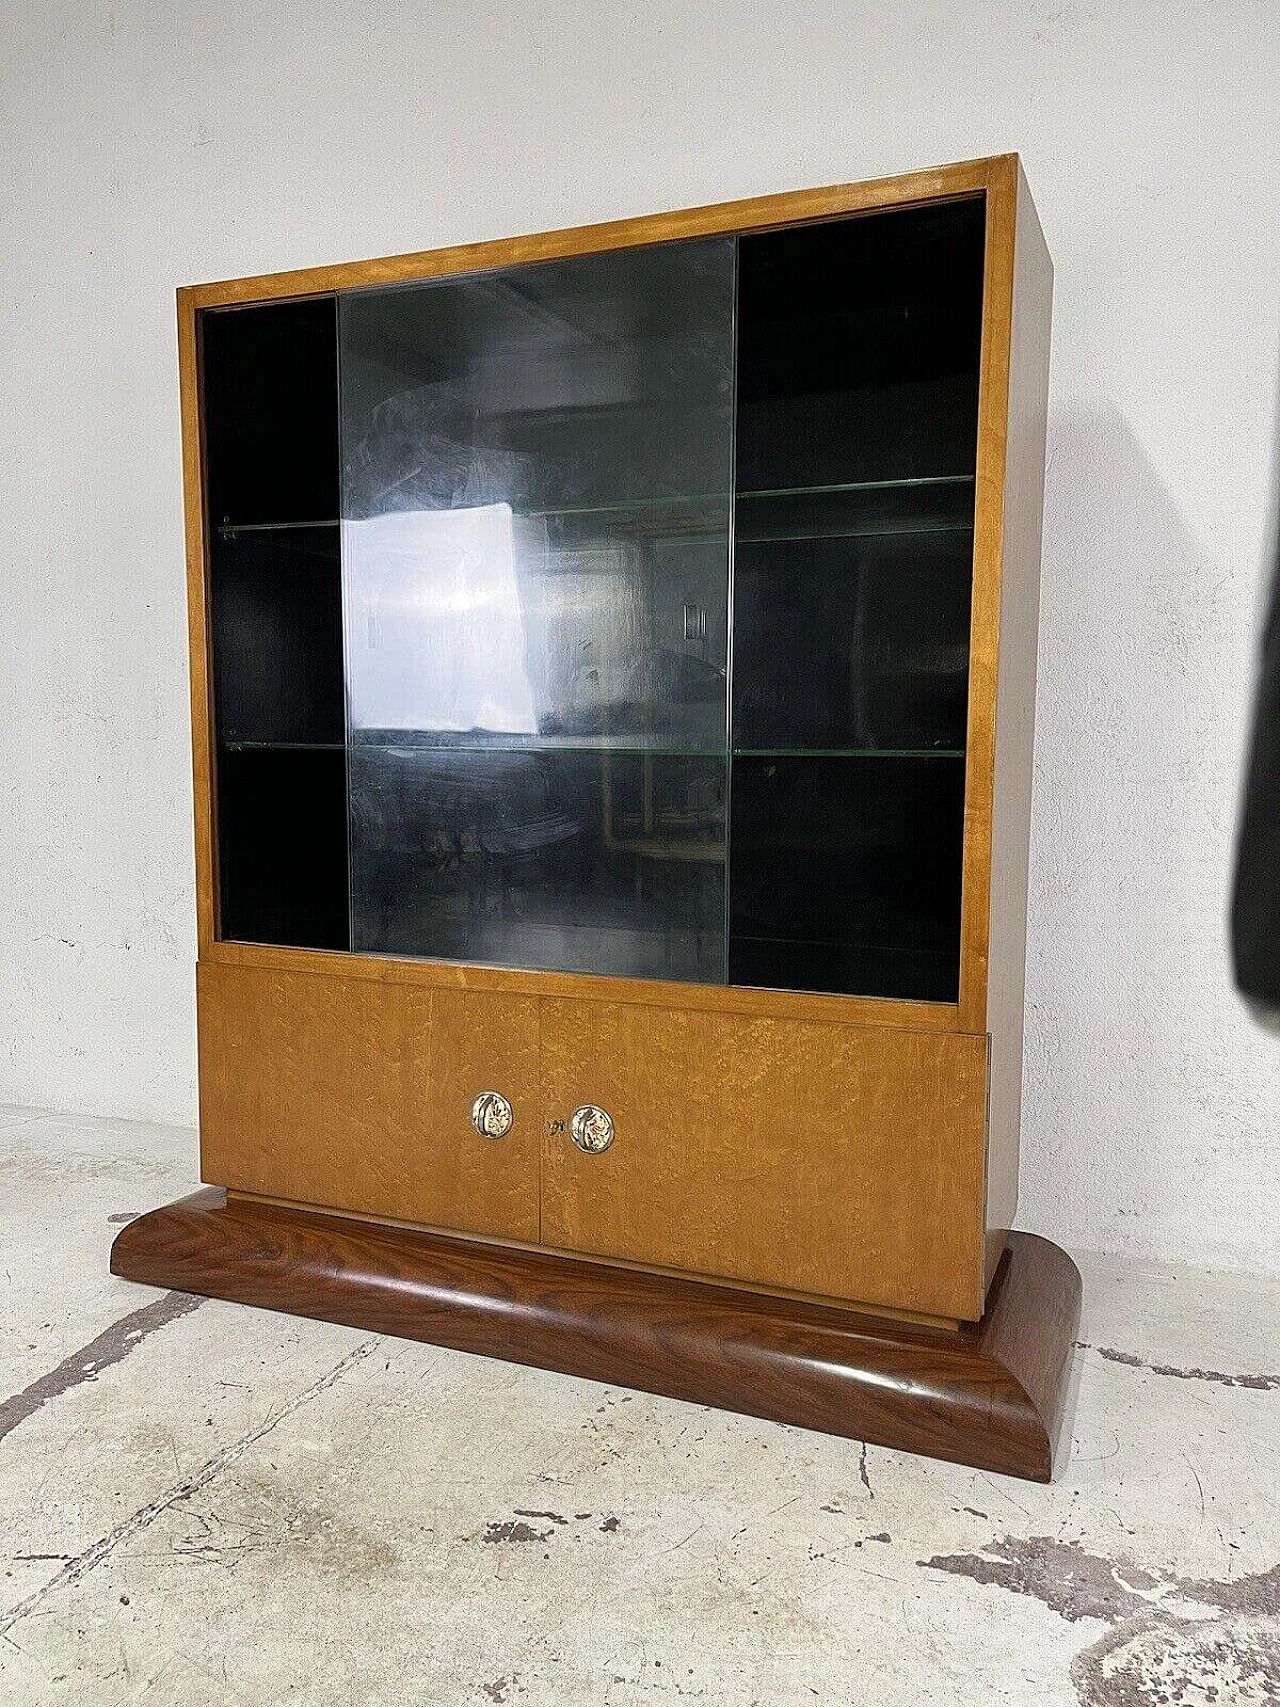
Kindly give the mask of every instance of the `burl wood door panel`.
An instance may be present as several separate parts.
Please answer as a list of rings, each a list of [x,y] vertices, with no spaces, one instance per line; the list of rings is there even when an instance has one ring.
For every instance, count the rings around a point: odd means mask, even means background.
[[[539,1122],[537,1093],[538,1007],[536,1000],[332,974],[306,974],[202,963],[198,971],[202,1177],[227,1188],[370,1215],[525,1241],[538,1239]],[[483,1090],[499,1091],[516,1113],[512,1130],[501,1141],[481,1137],[469,1123],[472,1101]]]
[[[548,1246],[943,1317],[975,1320],[982,1312],[986,1040],[977,1036],[887,1030],[555,999],[542,1004],[542,1059],[550,1119],[567,1123],[575,1107],[594,1102],[611,1114],[617,1131],[612,1147],[596,1155],[578,1151],[566,1132],[549,1131],[543,1142],[542,1242]]]

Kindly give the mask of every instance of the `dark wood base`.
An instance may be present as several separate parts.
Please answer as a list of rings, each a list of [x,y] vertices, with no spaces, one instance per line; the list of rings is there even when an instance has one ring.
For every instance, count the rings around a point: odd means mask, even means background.
[[[241,1200],[209,1188],[131,1222],[116,1237],[111,1272],[136,1281],[288,1312],[582,1376],[1035,1480],[1050,1479],[1080,1308],[1080,1275],[1064,1251],[1033,1234],[1011,1233],[981,1324],[953,1331],[925,1328],[844,1310],[538,1252],[524,1251]]]

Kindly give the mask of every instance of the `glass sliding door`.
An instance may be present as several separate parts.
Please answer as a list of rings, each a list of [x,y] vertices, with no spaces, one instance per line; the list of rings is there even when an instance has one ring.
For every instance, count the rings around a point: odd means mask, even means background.
[[[640,248],[344,295],[339,305],[343,487],[342,525],[353,949],[503,965],[715,982],[726,979],[727,612],[732,471],[734,242],[726,238]]]
[[[742,237],[739,247],[733,656],[729,980],[735,984],[953,1002],[957,998],[974,502],[985,211],[981,198]]]

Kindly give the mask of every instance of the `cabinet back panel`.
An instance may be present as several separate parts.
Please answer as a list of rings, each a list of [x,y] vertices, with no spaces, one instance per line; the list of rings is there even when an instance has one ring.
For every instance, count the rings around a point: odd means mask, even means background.
[[[219,932],[224,939],[323,948],[349,946],[342,600],[338,521],[338,398],[336,308],[333,298],[210,311],[201,319],[208,618],[211,649],[217,836]]]
[[[593,1102],[612,1114],[617,1133],[610,1149],[585,1155],[562,1132],[547,1133],[543,1166],[542,1240],[553,1247],[957,1319],[976,1319],[982,1314],[986,1043],[982,1037],[870,1030],[604,1003],[549,999],[542,1006],[542,1072],[552,1119],[565,1121],[582,1104]]]
[[[899,209],[740,238],[738,290],[737,481],[740,490],[796,488],[970,474],[975,470],[986,204],[980,197],[928,207]]]
[[[231,534],[217,540],[211,615],[215,707],[221,745],[342,745],[345,739],[341,591],[338,527],[328,527]]]
[[[211,311],[201,321],[206,491],[212,526],[306,523],[337,518],[338,454],[336,306],[332,298]]]
[[[342,950],[348,946],[347,801],[344,759],[341,748],[267,746],[239,748],[224,746],[218,756],[220,917],[223,936],[229,940]]]
[[[538,1237],[539,1128],[535,1117],[538,1003],[527,999],[343,978],[200,964],[198,994],[202,1178],[232,1189],[359,1213],[525,1241]],[[481,1138],[469,1122],[471,1102],[484,1090],[497,1090],[511,1101],[517,1117],[505,1140]]]
[[[986,205],[980,197],[741,237],[738,268],[736,482],[729,841],[729,982],[876,997],[955,1001],[959,995],[965,774]]]
[[[963,760],[956,756],[777,755],[734,759],[730,892],[729,978],[735,984],[844,993],[871,990],[882,996],[954,1001],[958,993],[959,925],[964,789]]]

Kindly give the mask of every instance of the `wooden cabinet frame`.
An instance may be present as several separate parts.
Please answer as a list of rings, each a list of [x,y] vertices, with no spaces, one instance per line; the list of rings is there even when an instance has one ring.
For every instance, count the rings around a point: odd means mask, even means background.
[[[693,1035],[702,1021],[764,1025],[771,1048],[785,1037],[821,1054],[825,1036],[835,1059],[871,1063],[878,1108],[910,1123],[920,1090],[900,1063],[929,1038],[982,1066],[985,1108],[976,1111],[965,1067],[963,1167],[938,1166],[957,1194],[961,1277],[936,1275],[932,1283],[906,1285],[898,1247],[885,1249],[881,1285],[868,1282],[851,1295],[850,1269],[816,1260],[795,1270],[822,1283],[798,1282],[773,1267],[752,1276],[750,1259],[689,1265],[722,1280],[835,1297],[843,1309],[859,1305],[973,1322],[991,1310],[1014,1262],[1004,1259],[1017,1193],[1026,896],[1051,265],[1018,157],[1012,153],[899,177],[779,195],[376,260],[193,286],[177,293],[190,648],[205,1176],[220,1185],[272,1197],[270,1168],[254,1173],[249,1149],[228,1148],[227,1133],[247,1122],[229,1077],[236,1047],[245,1047],[231,991],[252,978],[255,1005],[283,1051],[290,1049],[287,989],[300,992],[323,1037],[345,1001],[371,1037],[385,1011],[401,1017],[467,996],[497,998],[499,1008],[553,1015],[567,1004],[588,1003],[641,1029],[670,1010]],[[652,981],[256,945],[219,940],[207,552],[197,321],[201,310],[415,281],[686,238],[743,233],[978,194],[985,197],[986,225],[975,490],[958,999],[954,1002],[884,999]],[[412,1164],[402,1159],[397,1181],[376,1183],[356,1154],[361,1118],[331,1108],[289,1137],[302,1150],[287,1197],[374,1218],[403,1219]],[[481,1234],[527,1242],[530,1225],[481,1161],[446,1174],[443,1202],[473,1190],[486,1205]],[[377,1080],[388,1048],[374,1044],[372,1066],[347,1063],[394,1137],[411,1118]],[[1056,1339],[1048,1388],[1028,1401],[1037,1413],[1060,1408],[1062,1361]],[[594,1255],[644,1266],[621,1234]],[[301,1071],[315,1097],[332,1065],[309,1060]],[[564,1243],[576,1213],[562,1193],[560,1218],[551,1245]],[[529,1088],[540,1125],[549,1119],[536,1088]],[[545,1212],[548,1170],[544,1158],[538,1177]]]
[[[213,806],[213,734],[207,611],[207,556],[196,317],[203,308],[300,297],[374,285],[399,283],[684,238],[756,231],[841,215],[983,193],[988,202],[976,481],[959,1000],[945,1003],[682,985],[679,999],[686,1005],[852,1024],[986,1033],[994,985],[1009,977],[1024,950],[1019,908],[991,908],[992,881],[1024,864],[1030,793],[1028,721],[1034,710],[1034,656],[1012,680],[1014,659],[1000,672],[1002,621],[1034,636],[1043,470],[1043,423],[1052,268],[1017,155],[1004,155],[890,179],[791,193],[440,250],[189,287],[177,292],[191,677],[198,939],[200,959],[540,995],[595,994],[604,1000],[669,1005],[673,988],[667,983],[244,945],[218,940],[216,830]],[[1008,779],[1001,845],[995,842],[996,732],[1000,708],[1024,725],[1006,736],[1024,762]],[[1011,425],[1029,441],[1010,443],[1010,375],[1014,360],[1037,387]],[[1022,555],[1010,580],[1023,593],[1015,608],[1003,608],[1003,566],[1013,551]],[[1015,271],[1021,266],[1021,287],[1015,304]]]

